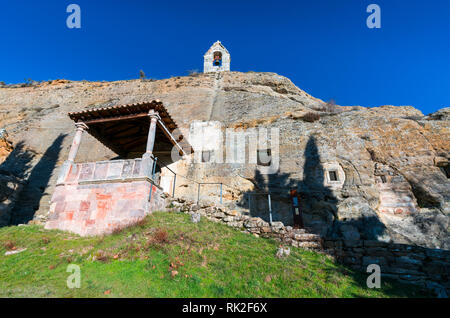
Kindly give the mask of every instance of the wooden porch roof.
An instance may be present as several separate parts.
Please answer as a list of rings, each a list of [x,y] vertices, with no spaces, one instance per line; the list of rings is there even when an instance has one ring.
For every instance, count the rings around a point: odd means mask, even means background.
[[[145,153],[150,121],[148,114],[152,109],[158,113],[161,119],[162,125],[158,122],[156,133],[154,153],[163,152],[168,153],[176,143],[183,147],[189,146],[181,134],[176,140],[172,135],[172,132],[179,127],[177,125],[163,105],[161,101],[157,100],[149,102],[136,103],[84,110],[79,112],[72,112],[68,114],[71,119],[76,122],[84,122],[88,127],[88,132],[103,144],[121,156],[127,157],[132,153]]]

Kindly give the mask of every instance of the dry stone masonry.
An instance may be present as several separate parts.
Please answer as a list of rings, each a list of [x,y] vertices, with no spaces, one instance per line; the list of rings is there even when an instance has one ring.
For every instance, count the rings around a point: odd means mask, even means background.
[[[166,208],[170,210],[179,211],[190,214],[193,222],[199,222],[201,215],[212,222],[219,222],[253,235],[278,240],[282,244],[275,255],[280,258],[287,256],[290,252],[287,245],[322,252],[334,257],[338,261],[358,270],[365,272],[369,264],[380,264],[382,277],[395,279],[405,283],[416,284],[434,290],[439,296],[446,296],[450,291],[450,251],[438,249],[431,249],[403,244],[395,244],[371,240],[361,240],[353,238],[348,240],[336,239],[322,239],[319,235],[310,233],[305,229],[294,229],[290,226],[286,226],[281,222],[275,222],[271,225],[260,218],[244,215],[235,210],[230,210],[223,206],[215,205],[198,205],[180,198],[169,198]]]
[[[333,256],[338,260],[358,270],[365,272],[369,264],[376,264],[380,265],[381,273],[382,277],[395,279],[405,283],[410,283],[420,285],[434,290],[438,295],[447,297],[450,293],[450,251],[438,249],[429,249],[417,246],[413,246],[405,244],[396,244],[377,241],[365,240],[324,240],[324,252]]]
[[[224,206],[216,205],[198,205],[193,202],[185,200],[181,198],[171,198],[166,208],[190,214],[192,218],[197,220],[199,215],[211,221],[223,223],[231,227],[247,232],[256,236],[272,238],[276,239],[285,244],[312,250],[322,250],[322,241],[319,235],[309,233],[304,229],[294,229],[290,226],[286,226],[281,222],[273,222],[272,225],[258,217],[253,217],[241,213],[235,210],[230,210]]]

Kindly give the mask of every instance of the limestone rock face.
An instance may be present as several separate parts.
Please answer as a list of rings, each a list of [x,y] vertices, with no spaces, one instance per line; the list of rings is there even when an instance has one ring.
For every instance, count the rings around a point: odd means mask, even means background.
[[[9,171],[5,169],[0,169],[0,226],[4,226],[9,224],[10,220],[10,212],[12,209],[18,194],[22,187],[22,181],[23,181],[20,177],[16,176]],[[0,130],[0,168],[5,161],[13,150],[12,144],[7,138],[7,134],[5,130]]]
[[[15,205],[13,216],[17,224],[29,218],[45,219],[59,168],[67,156],[75,128],[66,113],[84,109],[160,99],[185,135],[189,135],[190,124],[195,121],[219,121],[223,130],[229,128],[239,131],[262,127],[279,129],[279,166],[274,174],[262,174],[255,163],[194,163],[182,160],[171,167],[178,173],[175,195],[197,200],[197,181],[223,183],[223,204],[233,210],[246,211],[269,222],[269,214],[267,193],[271,193],[272,221],[281,221],[287,225],[293,222],[289,190],[296,187],[299,191],[305,226],[315,233],[334,238],[388,241],[437,248],[449,248],[450,183],[449,178],[450,142],[449,107],[425,117],[419,110],[406,106],[386,106],[371,108],[348,106],[325,107],[323,102],[298,88],[288,79],[273,73],[258,73],[223,72],[202,74],[159,80],[139,80],[108,82],[75,82],[60,80],[27,87],[0,87],[0,128],[6,128],[14,147],[21,146],[29,160],[14,160],[15,165],[2,163],[0,170],[7,171],[13,176],[20,170],[27,183],[21,192],[24,199]],[[83,138],[77,158],[78,162],[110,159],[117,156],[86,133]],[[218,185],[206,185],[201,187],[200,200],[219,203]],[[170,179],[169,175],[162,172],[162,179]]]

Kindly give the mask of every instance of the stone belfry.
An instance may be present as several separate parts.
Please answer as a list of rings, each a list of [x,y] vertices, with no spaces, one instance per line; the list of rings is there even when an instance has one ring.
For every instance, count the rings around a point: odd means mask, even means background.
[[[231,59],[228,50],[222,45],[220,41],[216,41],[204,55],[204,73],[215,72],[230,71],[230,63]]]

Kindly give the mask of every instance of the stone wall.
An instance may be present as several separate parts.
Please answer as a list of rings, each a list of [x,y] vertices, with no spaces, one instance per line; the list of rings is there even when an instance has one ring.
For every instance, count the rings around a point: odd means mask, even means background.
[[[332,255],[339,261],[354,268],[366,272],[368,264],[376,264],[380,265],[381,273],[382,277],[391,278],[407,283],[418,284],[435,290],[438,294],[443,295],[444,291],[448,296],[450,289],[450,250],[432,249],[422,247],[403,244],[395,244],[377,241],[361,240],[324,240],[325,253]]]
[[[433,290],[440,296],[448,296],[450,289],[450,250],[433,249],[403,244],[395,244],[371,240],[359,240],[323,239],[318,235],[309,233],[309,229],[294,229],[290,226],[286,226],[281,222],[273,222],[272,226],[259,217],[253,217],[241,213],[235,210],[231,210],[223,206],[213,205],[198,205],[183,199],[172,199],[169,207],[191,215],[198,214],[214,222],[220,222],[254,235],[278,240],[283,244],[323,252],[334,257],[337,261],[360,271],[366,272],[367,266],[371,264],[376,264],[380,265],[382,277],[395,279],[405,283],[417,284]]]
[[[65,230],[73,232],[83,236],[92,235],[108,234],[116,230],[133,224],[144,218],[148,214],[152,211],[157,210],[162,210],[165,205],[164,197],[160,188],[154,185],[149,181],[136,181],[120,182],[117,181],[108,183],[78,184],[57,185],[51,202],[49,218],[45,226],[46,229],[54,229]],[[150,193],[150,189],[152,189],[151,201],[149,203]]]
[[[191,214],[197,213],[211,221],[223,223],[227,225],[257,236],[274,238],[285,244],[293,246],[316,250],[322,250],[322,241],[319,235],[309,233],[304,229],[295,229],[290,226],[286,226],[281,222],[272,222],[272,226],[267,222],[260,218],[244,214],[236,210],[231,210],[222,205],[198,205],[180,198],[172,199],[167,208]]]

